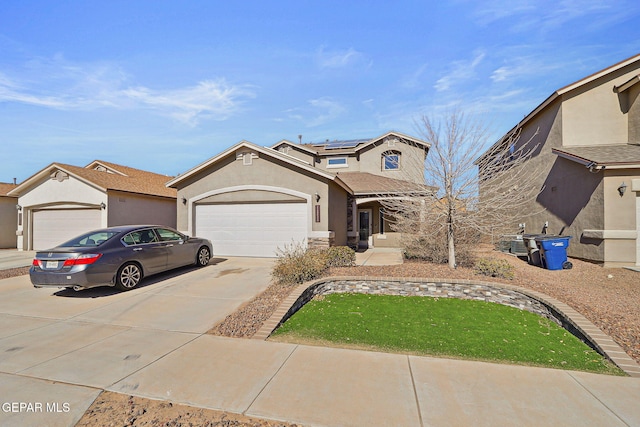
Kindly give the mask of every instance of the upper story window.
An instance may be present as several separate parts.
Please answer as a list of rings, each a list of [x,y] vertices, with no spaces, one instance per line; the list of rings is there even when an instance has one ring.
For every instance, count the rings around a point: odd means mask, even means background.
[[[341,168],[348,167],[347,158],[348,157],[332,157],[327,159],[327,168]]]
[[[400,152],[390,151],[382,154],[382,170],[400,170]]]

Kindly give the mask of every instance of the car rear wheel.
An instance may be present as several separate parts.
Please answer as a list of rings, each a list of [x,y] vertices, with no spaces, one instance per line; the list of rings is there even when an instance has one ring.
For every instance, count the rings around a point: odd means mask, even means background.
[[[142,278],[142,273],[141,269],[137,264],[133,263],[127,263],[120,268],[117,273],[115,286],[120,290],[125,291],[130,290],[136,287],[139,283]]]
[[[211,256],[209,249],[207,247],[203,246],[198,250],[196,260],[196,265],[199,267],[203,267],[207,265],[209,263]]]

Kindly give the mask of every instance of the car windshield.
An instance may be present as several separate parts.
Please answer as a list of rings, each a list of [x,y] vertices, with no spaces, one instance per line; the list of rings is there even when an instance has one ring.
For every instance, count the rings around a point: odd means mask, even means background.
[[[112,231],[94,231],[75,238],[58,246],[69,247],[96,247],[102,244],[118,234],[118,232]]]

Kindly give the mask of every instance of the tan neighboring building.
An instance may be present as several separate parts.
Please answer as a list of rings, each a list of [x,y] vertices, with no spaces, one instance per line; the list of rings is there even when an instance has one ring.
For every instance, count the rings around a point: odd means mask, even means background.
[[[514,132],[522,131],[519,143],[531,140],[531,144],[539,144],[534,157],[523,166],[532,169],[532,184],[541,190],[536,200],[531,203],[531,216],[520,219],[511,225],[513,230],[518,230],[518,223],[526,222],[526,233],[540,233],[547,223],[547,233],[573,236],[568,251],[570,256],[599,262],[608,267],[629,266],[640,266],[640,54],[555,91],[496,144],[504,144]],[[539,176],[534,171],[543,171]]]
[[[18,185],[9,183],[0,183],[0,249],[5,249],[16,248],[16,231],[18,219],[17,202],[17,197],[8,195],[9,191],[13,190]]]
[[[380,204],[380,198],[401,196],[408,185],[424,184],[424,161],[429,145],[422,141],[396,132],[390,132],[373,139],[324,142],[320,144],[300,144],[284,140],[270,147],[261,147],[246,141],[241,142],[168,182],[167,186],[177,189],[178,206],[177,219],[178,229],[185,233],[211,239],[215,255],[274,257],[277,249],[296,241],[311,246],[348,245],[354,247],[399,246],[398,236],[392,232]],[[404,159],[415,156],[422,158],[421,166],[415,170]]]
[[[55,163],[49,165],[7,193],[14,197],[13,212],[18,211],[17,227],[13,231],[14,245],[20,250],[38,250],[47,249],[92,229],[121,225],[144,224],[164,225],[172,227],[176,227],[176,191],[164,185],[170,177],[103,161],[97,160],[84,167]]]

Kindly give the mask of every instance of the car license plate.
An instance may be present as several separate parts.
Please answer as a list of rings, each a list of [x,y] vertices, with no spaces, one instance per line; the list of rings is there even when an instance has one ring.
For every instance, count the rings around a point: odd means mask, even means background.
[[[46,261],[45,268],[48,269],[57,269],[58,267],[58,261]]]

